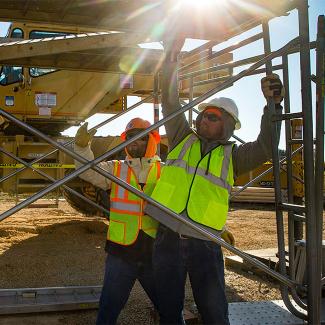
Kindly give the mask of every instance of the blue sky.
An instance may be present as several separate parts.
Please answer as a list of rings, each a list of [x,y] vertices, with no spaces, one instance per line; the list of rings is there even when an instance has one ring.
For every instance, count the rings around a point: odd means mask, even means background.
[[[238,81],[234,86],[224,91],[220,92],[215,96],[223,96],[230,97],[236,101],[239,111],[242,128],[234,133],[245,141],[255,140],[259,131],[260,119],[265,101],[260,89],[260,79],[265,75],[249,76]],[[288,17],[279,17],[270,21],[271,46],[272,50],[276,50],[298,35],[298,18],[297,11],[293,10]],[[300,71],[299,54],[289,55],[290,92],[291,104],[291,111],[301,111],[300,78]],[[124,117],[113,123],[109,124],[98,131],[96,135],[116,135],[122,132],[128,120],[139,115],[153,122],[153,115],[152,104],[146,104],[142,107],[136,109]],[[310,41],[316,40],[317,17],[325,13],[325,0],[309,0],[309,9]],[[238,60],[263,53],[263,45],[262,41],[258,41],[233,52],[234,60]],[[260,26],[238,37],[231,40],[238,41],[261,31]],[[200,41],[187,40],[184,49],[188,50],[198,45]],[[98,115],[89,119],[89,125],[92,126],[104,118],[108,118]],[[0,23],[0,36],[4,36],[8,27],[8,23]],[[315,74],[315,51],[311,51],[311,71]],[[73,136],[77,128],[71,128],[63,134]],[[280,147],[284,148],[284,132],[282,132]],[[134,97],[129,97],[129,106],[136,101]],[[313,107],[315,102],[315,89],[313,85]],[[228,44],[222,44],[214,49],[220,49]],[[274,60],[273,64],[281,63],[281,60]],[[238,73],[241,70],[235,69],[234,73]],[[282,79],[281,71],[277,72]]]

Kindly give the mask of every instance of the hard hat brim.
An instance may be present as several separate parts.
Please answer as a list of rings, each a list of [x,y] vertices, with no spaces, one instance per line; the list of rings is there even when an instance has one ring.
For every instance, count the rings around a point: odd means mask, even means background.
[[[157,144],[160,143],[161,139],[159,132],[155,130],[154,130],[150,132],[153,136]],[[124,131],[120,136],[120,137],[124,142],[126,139],[126,135],[127,131]]]

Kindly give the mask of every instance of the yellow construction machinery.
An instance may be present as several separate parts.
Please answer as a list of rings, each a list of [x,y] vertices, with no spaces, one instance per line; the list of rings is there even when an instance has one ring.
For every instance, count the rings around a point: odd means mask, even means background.
[[[127,67],[122,66],[120,71],[102,73],[94,68],[87,71],[76,71],[29,66],[27,67],[2,65],[0,77],[0,105],[11,113],[49,135],[57,135],[71,125],[77,125],[95,113],[115,113],[126,108],[126,96],[132,94],[143,96],[152,90],[154,66],[147,63],[148,68],[142,69],[141,73],[128,75]],[[37,56],[40,39],[52,39],[66,36],[80,34],[87,31],[76,27],[68,26],[58,26],[30,23],[14,23],[9,27],[8,38],[12,41],[33,40],[33,57]],[[7,135],[14,135],[18,134],[16,126],[3,124],[2,131]],[[156,65],[159,60],[161,53],[155,51],[151,54]],[[2,47],[2,51],[10,51],[10,46]],[[45,46],[49,48],[54,45],[49,42]],[[88,28],[87,33],[95,32]],[[55,43],[55,47],[60,46]]]
[[[72,126],[78,125],[89,117],[97,113],[118,113],[127,109],[127,96],[146,97],[154,91],[154,79],[158,72],[163,58],[162,50],[144,49],[136,44],[126,47],[121,46],[109,51],[105,48],[97,50],[97,42],[113,39],[112,42],[120,42],[123,37],[117,33],[112,33],[98,28],[51,24],[40,22],[14,22],[10,26],[6,37],[2,39],[1,50],[3,61],[10,64],[3,64],[0,73],[0,106],[16,117],[59,141],[67,141],[59,133]],[[3,149],[28,162],[50,151],[52,146],[31,136],[27,132],[1,117],[0,124],[0,139]],[[1,189],[6,192],[16,193],[33,192],[49,184],[49,180],[28,169],[1,183]],[[46,165],[35,165],[35,168],[41,168],[55,179],[62,178],[67,171],[73,167],[73,161],[62,152],[51,155],[41,162]],[[190,73],[198,69],[203,69],[231,62],[232,54],[226,53],[220,57],[206,61],[198,62],[211,52],[207,50],[183,59],[184,73]],[[191,82],[198,83],[191,95],[196,97],[217,85],[218,81],[203,83],[207,80],[230,76],[233,69],[224,69],[217,72],[209,72],[193,77]],[[0,177],[6,177],[22,166],[6,154],[0,153]],[[113,137],[95,139],[93,149],[97,156],[118,144],[119,140]],[[189,98],[191,85],[186,79],[179,84],[182,98]],[[14,62],[8,62],[10,56],[17,55],[17,48],[24,58]],[[80,210],[85,211],[87,205],[78,202],[75,207],[86,206]],[[166,140],[161,149],[163,154],[167,152]],[[148,111],[144,113],[150,115],[154,112]]]

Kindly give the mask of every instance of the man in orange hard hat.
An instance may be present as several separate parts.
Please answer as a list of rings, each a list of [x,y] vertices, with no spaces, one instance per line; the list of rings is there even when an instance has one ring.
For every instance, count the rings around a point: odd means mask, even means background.
[[[110,190],[110,209],[109,224],[105,249],[107,253],[103,288],[101,294],[97,319],[97,324],[115,324],[120,313],[126,303],[134,283],[138,280],[156,308],[157,304],[152,267],[152,252],[153,242],[157,231],[158,223],[143,212],[143,200],[127,190],[94,171],[90,169],[79,176],[83,179],[104,190]],[[147,135],[134,141],[125,148],[126,160],[120,160],[101,162],[98,166],[131,185],[150,196],[160,175],[161,164],[160,159],[156,154],[157,150],[157,144],[161,141],[158,131],[152,131]],[[77,132],[75,140],[75,152],[89,160],[94,160],[94,155],[90,148],[90,144],[95,132],[87,132],[87,122]],[[121,136],[122,141],[128,140],[151,125],[148,121],[138,118],[134,118],[127,125]],[[82,165],[75,160],[76,167]]]
[[[217,235],[222,233],[226,222],[229,205],[229,196],[235,177],[255,168],[271,157],[271,136],[267,121],[272,118],[266,106],[261,121],[261,131],[256,141],[237,146],[229,140],[235,130],[241,127],[237,106],[231,98],[220,97],[199,105],[199,114],[196,120],[196,130],[191,129],[183,113],[179,115],[165,124],[170,150],[160,178],[151,197],[188,220]],[[186,276],[189,275],[195,301],[204,324],[218,324],[229,325],[227,301],[225,291],[224,268],[223,255],[220,245],[210,240],[181,221],[172,218],[153,205],[148,204],[145,211],[161,223],[159,227],[154,246],[153,263],[155,274],[160,320],[160,324],[183,324],[183,310]],[[171,47],[165,46],[166,59],[163,65],[162,96],[163,115],[167,116],[180,109],[177,76],[177,57],[183,45],[176,41]],[[277,112],[281,112],[281,102],[285,93],[278,75],[273,74],[262,79],[262,91],[265,97],[274,99]]]

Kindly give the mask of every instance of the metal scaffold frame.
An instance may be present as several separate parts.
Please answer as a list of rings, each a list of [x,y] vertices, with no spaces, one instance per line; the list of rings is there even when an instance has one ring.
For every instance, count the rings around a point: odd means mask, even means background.
[[[73,140],[62,145],[0,108],[0,115],[52,145],[56,149],[28,163],[0,147],[0,151],[26,166],[0,179],[0,183],[30,167],[36,172],[49,179],[53,183],[0,215],[0,222],[28,205],[61,186],[66,190],[73,193],[101,211],[108,211],[65,185],[65,184],[90,168],[157,207],[172,217],[186,224],[209,239],[219,244],[280,282],[282,298],[286,306],[291,313],[311,324],[320,324],[321,306],[321,288],[325,281],[322,275],[322,268],[323,185],[324,175],[324,38],[325,33],[324,16],[319,16],[317,41],[310,44],[308,25],[308,2],[301,0],[298,7],[299,25],[299,36],[276,51],[271,52],[268,22],[262,24],[263,32],[190,64],[191,68],[200,62],[207,61],[262,38],[264,42],[264,54],[243,60],[181,75],[186,66],[179,69],[180,79],[189,79],[191,84],[189,103],[184,104],[181,109],[160,120],[158,119],[157,108],[159,93],[157,77],[155,78],[154,93],[147,98],[94,127],[96,130],[153,98],[155,106],[155,124],[114,148],[91,161],[86,160],[69,148]],[[199,225],[188,220],[170,210],[128,184],[97,166],[98,163],[112,156],[135,140],[140,138],[184,112],[189,111],[189,119],[192,120],[193,107],[246,76],[267,72],[267,74],[279,69],[283,70],[283,82],[287,91],[284,100],[285,113],[276,116],[274,102],[267,101],[273,117],[270,121],[272,132],[272,154],[275,194],[275,207],[278,239],[279,273],[258,260],[232,246]],[[62,151],[84,165],[58,181],[31,166],[36,163],[58,150]],[[298,113],[290,113],[288,55],[296,52],[300,54],[301,85],[302,93],[302,110]],[[292,181],[295,177],[292,171],[293,157],[303,151],[304,181],[304,201],[297,205],[294,199]],[[306,284],[297,279],[296,268],[298,255],[297,241],[302,239],[297,234],[297,228],[305,223],[305,255]],[[250,67],[233,76],[194,82],[194,77],[202,74],[249,64],[253,63]],[[285,121],[286,141],[286,159],[279,160],[277,141],[277,124],[281,121]],[[285,160],[287,164],[287,181],[288,201],[284,202],[281,192],[280,175],[281,165]],[[297,118],[303,119],[303,139],[296,139],[292,137],[290,120]],[[218,86],[197,98],[193,98],[193,88],[201,84],[219,81]],[[316,82],[316,139],[313,138],[313,126],[311,84],[312,80]],[[316,48],[317,60],[316,77],[312,78],[310,68],[310,52],[311,48]],[[215,46],[212,41],[186,54],[189,56]],[[288,237],[285,236],[283,211],[288,211]],[[289,248],[289,271],[286,263],[285,246],[286,240]],[[282,65],[272,66],[272,59],[282,57]],[[234,195],[237,195],[257,179],[253,179]],[[292,150],[292,145],[297,143],[301,145],[298,149]],[[307,293],[307,302],[301,298],[301,293]],[[272,171],[272,167],[260,176]]]

